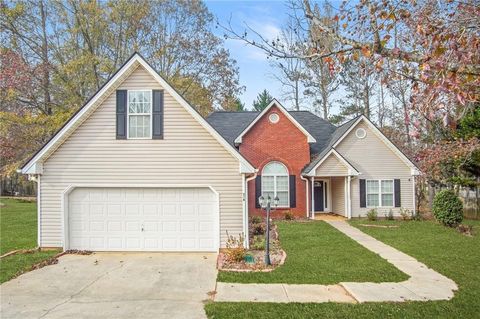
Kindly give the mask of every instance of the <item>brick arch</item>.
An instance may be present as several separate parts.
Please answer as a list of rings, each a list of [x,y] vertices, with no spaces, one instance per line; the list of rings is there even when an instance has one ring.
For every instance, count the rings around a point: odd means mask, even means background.
[[[269,157],[271,158],[264,159],[258,167],[259,173],[260,176],[262,172],[264,167],[271,162],[279,162],[285,166],[287,168],[289,176],[290,175],[295,174],[294,170],[293,169],[289,164],[287,160],[277,157]]]

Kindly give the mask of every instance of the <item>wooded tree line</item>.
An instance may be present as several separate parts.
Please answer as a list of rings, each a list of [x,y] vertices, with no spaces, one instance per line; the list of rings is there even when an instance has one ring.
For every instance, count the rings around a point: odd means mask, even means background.
[[[119,0],[97,1],[69,0],[62,1],[36,0],[4,1],[0,0],[0,24],[1,34],[0,61],[1,65],[0,80],[0,141],[2,174],[10,174],[51,136],[88,98],[94,94],[135,50],[151,62],[154,68],[203,114],[208,114],[213,108],[236,109],[236,97],[245,89],[239,85],[238,70],[235,62],[224,47],[222,39],[213,34],[213,16],[202,1],[167,0],[158,1],[140,0]]]
[[[293,108],[312,108],[320,116],[340,124],[363,113],[371,120],[409,156],[417,162],[424,173],[422,177],[432,186],[443,187],[479,187],[480,180],[480,2],[473,0],[451,0],[447,1],[425,0],[368,0],[318,3],[307,0],[290,0],[288,19],[278,37],[269,40],[248,26],[243,30],[234,28],[228,23],[223,26],[226,36],[245,42],[262,50],[268,55],[272,65],[278,70],[276,78],[284,86],[284,100],[290,100]],[[332,112],[333,104],[339,107],[338,112]]]
[[[243,41],[264,50],[276,71],[275,78],[284,90],[282,99],[290,103],[293,109],[313,109],[321,116],[339,124],[360,114],[365,114],[409,156],[419,163],[426,179],[432,185],[451,187],[455,185],[478,186],[480,173],[479,136],[480,132],[480,6],[477,0],[369,0],[315,3],[305,0],[288,0],[289,14],[277,39],[268,39],[254,29],[239,30],[223,24],[226,37]],[[87,98],[93,94],[133,51],[138,51],[203,114],[207,114],[214,108],[243,111],[245,104],[238,98],[243,89],[239,84],[237,66],[223,46],[223,40],[212,34],[213,17],[202,2],[182,0],[146,1],[111,0],[102,2],[73,0],[58,1],[38,0],[8,1],[0,0],[0,18],[1,160],[2,174],[10,173],[48,138]],[[265,91],[260,94],[253,107],[260,110],[272,97]]]

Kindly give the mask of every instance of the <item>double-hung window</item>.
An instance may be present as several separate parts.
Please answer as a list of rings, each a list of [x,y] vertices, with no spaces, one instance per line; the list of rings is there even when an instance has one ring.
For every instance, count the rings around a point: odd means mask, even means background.
[[[278,195],[279,201],[278,207],[289,207],[289,178],[288,171],[284,165],[278,162],[271,162],[264,167],[262,173],[262,196],[266,199],[269,195],[272,200]]]
[[[128,91],[128,126],[127,137],[130,139],[148,139],[152,137],[152,90],[135,90],[133,91]]]
[[[394,207],[394,180],[366,180],[366,203],[367,207]]]

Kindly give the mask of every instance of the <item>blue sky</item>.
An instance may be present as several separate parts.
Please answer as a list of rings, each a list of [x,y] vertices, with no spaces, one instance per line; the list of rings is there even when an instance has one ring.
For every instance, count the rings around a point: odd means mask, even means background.
[[[206,1],[208,8],[216,17],[221,25],[226,25],[230,20],[233,27],[240,32],[244,30],[246,24],[256,30],[265,37],[271,39],[275,38],[279,32],[283,22],[287,19],[287,8],[285,2],[279,1]],[[280,99],[281,95],[281,89],[280,84],[273,80],[272,75],[274,69],[270,66],[266,56],[260,49],[247,45],[241,41],[227,39],[224,44],[230,51],[231,56],[236,60],[239,68],[241,85],[245,86],[246,90],[241,98],[247,108],[251,109],[253,100],[255,99],[258,93],[265,89],[269,91],[272,96]],[[215,30],[218,35],[223,36],[224,32],[219,28]]]

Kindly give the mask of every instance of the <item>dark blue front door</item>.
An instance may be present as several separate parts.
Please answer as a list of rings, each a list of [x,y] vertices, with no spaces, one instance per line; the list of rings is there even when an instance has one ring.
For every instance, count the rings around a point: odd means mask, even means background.
[[[324,211],[324,182],[322,181],[318,181],[314,183],[314,210],[317,212]]]

